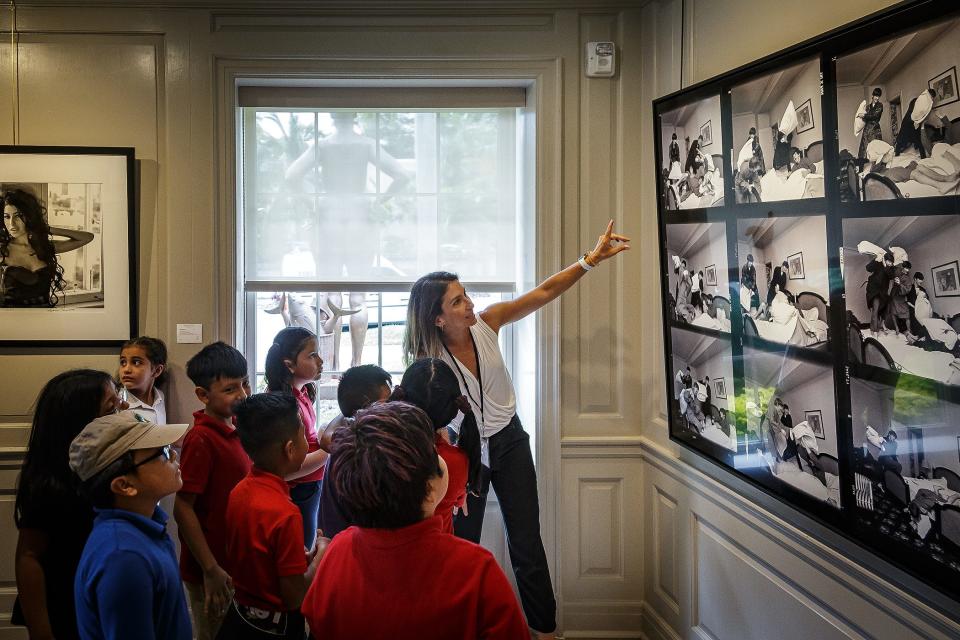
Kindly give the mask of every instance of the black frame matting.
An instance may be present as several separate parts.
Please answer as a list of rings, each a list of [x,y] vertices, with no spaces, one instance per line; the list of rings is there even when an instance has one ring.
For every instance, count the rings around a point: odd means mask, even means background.
[[[880,514],[865,518],[855,499],[855,449],[850,380],[860,379],[889,387],[920,387],[938,402],[960,405],[960,387],[848,360],[847,311],[842,265],[844,220],[860,218],[947,215],[960,217],[960,195],[866,202],[841,200],[839,126],[850,127],[849,114],[838,114],[837,59],[932,24],[960,17],[960,4],[946,0],[917,0],[902,3],[742,67],[654,101],[654,130],[666,388],[671,439],[752,485],[868,551],[867,559],[877,556],[956,603],[960,603],[960,548],[955,555],[956,564],[932,557],[930,549],[904,543],[878,531]],[[822,406],[824,417],[834,410],[840,477],[840,509],[781,482],[770,483],[762,473],[737,468],[738,458],[749,452],[739,436],[736,453],[679,427],[683,423],[675,408],[672,332],[677,329],[730,342],[733,378],[725,381],[726,394],[745,401],[745,355],[754,351],[778,354],[787,362],[808,362],[832,370],[835,407]],[[733,162],[744,140],[734,140],[731,91],[744,83],[813,59],[819,60],[821,109],[813,118],[821,123],[823,149],[824,197],[776,202],[736,203]],[[745,336],[739,297],[739,270],[746,257],[738,255],[738,222],[748,219],[793,217],[821,216],[825,219],[830,337],[821,349],[790,346]],[[721,223],[725,225],[729,291],[731,329],[729,334],[676,321],[666,303],[670,290],[669,271],[674,268],[667,247],[667,226],[695,223]],[[719,95],[722,119],[713,123],[714,141],[720,140],[723,157],[723,203],[707,208],[680,210],[666,208],[661,115]],[[731,410],[738,434],[745,434],[747,419],[742,400]],[[903,95],[902,118],[910,96]],[[795,422],[802,420],[802,411],[794,410]],[[807,272],[823,267],[805,263]],[[933,301],[932,281],[926,286]],[[774,158],[765,158],[769,168]],[[763,275],[758,263],[758,281]],[[681,166],[684,158],[681,140]]]

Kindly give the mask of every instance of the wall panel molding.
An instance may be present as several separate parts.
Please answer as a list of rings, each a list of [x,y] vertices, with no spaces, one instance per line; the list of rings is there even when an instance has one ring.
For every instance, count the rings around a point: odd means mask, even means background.
[[[211,32],[310,32],[349,31],[448,32],[477,31],[552,31],[555,26],[554,15],[550,13],[523,15],[514,14],[494,15],[481,13],[413,15],[380,15],[332,13],[232,13],[214,12],[211,17]]]
[[[934,639],[960,637],[960,623],[850,558],[843,548],[836,548],[755,502],[689,464],[664,447],[646,438],[641,445],[646,503],[642,509],[652,520],[644,546],[646,558],[657,558],[656,532],[661,495],[677,496],[678,521],[690,523],[679,528],[676,544],[680,555],[679,617],[658,588],[661,576],[645,576],[644,631],[659,628],[653,621],[665,622],[678,636],[697,638],[765,638],[764,634],[754,636],[749,629],[775,628],[763,606],[777,606],[778,620],[795,626],[804,619],[806,635],[784,631],[780,637]],[[755,615],[737,619],[737,612],[745,606]]]

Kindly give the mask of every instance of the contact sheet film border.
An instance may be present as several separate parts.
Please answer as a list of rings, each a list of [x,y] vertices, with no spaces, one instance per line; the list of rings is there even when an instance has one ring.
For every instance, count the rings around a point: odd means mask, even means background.
[[[911,374],[884,370],[848,361],[847,306],[843,273],[844,220],[879,217],[960,215],[960,195],[897,201],[842,202],[840,186],[837,61],[840,57],[951,17],[960,17],[960,6],[947,0],[905,2],[701,83],[654,101],[654,129],[663,328],[665,386],[670,439],[713,463],[725,472],[746,480],[759,492],[793,508],[868,552],[861,563],[897,582],[898,573],[885,568],[892,567],[951,599],[951,616],[960,617],[960,583],[956,573],[857,523],[851,381],[859,378],[895,387],[900,380],[915,378]],[[674,328],[729,341],[733,372],[732,389],[737,398],[745,397],[745,348],[780,354],[785,358],[826,365],[832,370],[842,504],[838,510],[787,485],[777,487],[761,483],[758,478],[735,467],[733,452],[702,438],[695,440],[673,428],[678,422],[673,402],[673,332]],[[732,90],[739,85],[814,58],[819,58],[821,95],[820,113],[825,181],[823,198],[763,203],[736,204],[733,176],[734,141]],[[822,215],[825,222],[831,333],[826,353],[745,338],[739,297],[739,266],[745,257],[738,255],[738,222],[745,219],[798,217]],[[665,210],[661,129],[661,114],[719,95],[725,200],[721,206],[687,210]],[[725,232],[731,321],[730,334],[673,322],[665,300],[670,289],[667,232],[670,225],[723,222]],[[960,405],[960,388],[925,380],[927,387],[935,390],[938,400]],[[737,403],[732,411],[737,433],[746,433],[747,417]],[[922,599],[941,600],[936,594],[917,593]],[[743,444],[738,437],[736,453],[742,453]]]

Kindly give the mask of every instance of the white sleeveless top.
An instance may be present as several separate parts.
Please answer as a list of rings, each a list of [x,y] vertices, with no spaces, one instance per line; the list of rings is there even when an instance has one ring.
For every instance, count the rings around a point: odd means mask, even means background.
[[[513,384],[500,351],[497,334],[490,328],[478,313],[476,324],[470,328],[479,358],[478,366],[483,383],[483,390],[479,390],[479,383],[468,367],[455,358],[445,349],[441,353],[441,357],[454,371],[463,393],[469,400],[478,424],[481,437],[488,438],[497,433],[507,426],[516,412],[516,398]],[[483,410],[481,411],[481,391],[483,395]]]

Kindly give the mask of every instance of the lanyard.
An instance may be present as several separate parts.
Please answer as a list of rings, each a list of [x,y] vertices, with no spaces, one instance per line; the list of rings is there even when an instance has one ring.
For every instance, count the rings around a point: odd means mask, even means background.
[[[471,341],[477,364],[477,377],[480,399],[478,403],[474,400],[466,381],[464,373],[458,361],[453,355],[445,343],[441,341],[446,351],[454,364],[463,383],[464,389],[470,401],[480,406],[480,430],[481,436],[484,428],[484,395],[482,383],[482,378],[481,363],[476,344],[472,332],[470,332]]]

